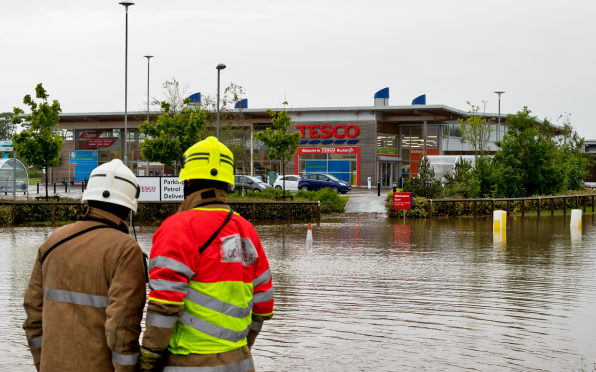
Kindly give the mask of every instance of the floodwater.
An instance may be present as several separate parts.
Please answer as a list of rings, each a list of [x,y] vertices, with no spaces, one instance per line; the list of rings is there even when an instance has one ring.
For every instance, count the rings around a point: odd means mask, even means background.
[[[584,217],[582,232],[571,233],[568,217],[511,219],[505,237],[494,236],[490,219],[442,219],[401,222],[377,218],[364,219],[350,218],[328,219],[313,227],[315,244],[305,245],[306,223],[257,225],[272,267],[276,297],[275,317],[264,326],[253,350],[257,371],[569,371],[579,369],[582,363],[596,363],[596,226],[592,215]],[[0,371],[34,371],[21,326],[25,316],[22,301],[38,246],[54,229],[46,227],[0,228]],[[140,227],[138,235],[141,246],[148,253],[155,227]]]

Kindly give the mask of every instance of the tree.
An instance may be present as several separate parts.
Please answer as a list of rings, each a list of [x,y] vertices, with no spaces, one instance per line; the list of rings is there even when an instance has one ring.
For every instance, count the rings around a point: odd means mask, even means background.
[[[565,172],[558,159],[558,151],[556,143],[546,136],[541,136],[539,131],[540,126],[536,125],[538,120],[526,106],[515,114],[507,115],[508,129],[500,143],[501,150],[496,153],[493,159],[493,177],[496,193],[495,197],[522,197],[536,195],[554,194],[564,189],[565,185]]]
[[[5,112],[7,113],[0,113],[0,140],[6,140],[10,139],[14,130],[14,126],[11,122],[11,120],[13,116],[13,114],[9,112]]]
[[[419,177],[408,180],[405,182],[403,190],[407,192],[411,192],[417,196],[429,198],[435,198],[440,196],[443,188],[440,183],[435,177],[434,167],[430,163],[428,158],[425,154],[420,161],[418,167],[418,171]]]
[[[242,105],[239,105],[238,112],[226,112],[226,118],[234,119],[240,123],[239,129],[232,128],[232,124],[231,119],[229,124],[222,133],[227,132],[225,136],[221,136],[222,142],[227,145],[233,154],[236,162],[242,164],[243,172],[244,176],[246,173],[246,163],[250,158],[250,139],[251,131],[244,128],[244,113]],[[230,102],[235,104],[242,101],[245,93],[244,88],[232,82],[224,91],[224,98],[230,93]]]
[[[469,143],[476,157],[477,156],[485,151],[491,149],[487,146],[490,139],[491,133],[495,130],[490,124],[495,118],[487,119],[485,114],[487,101],[482,101],[483,105],[483,113],[480,117],[478,113],[480,106],[474,106],[468,100],[467,104],[470,106],[469,115],[466,119],[458,119],[462,133],[462,143]]]
[[[139,126],[139,130],[146,136],[141,144],[141,155],[149,161],[160,162],[174,168],[177,176],[184,163],[184,154],[186,150],[202,139],[203,130],[205,127],[205,113],[201,110],[194,109],[187,106],[182,108],[177,114],[170,115],[171,104],[163,100],[162,105],[163,114],[158,116],[156,123],[153,125],[145,121]],[[185,104],[190,100],[187,98]]]
[[[54,131],[60,120],[59,115],[62,111],[58,100],[53,100],[51,105],[48,101],[49,96],[41,83],[36,86],[36,98],[41,99],[42,103],[38,105],[29,95],[24,96],[23,103],[30,107],[31,113],[27,116],[25,120],[30,123],[30,127],[13,136],[13,145],[15,150],[27,164],[46,169],[45,181],[46,185],[46,201],[48,198],[48,171],[50,167],[55,167],[59,165],[60,153],[64,140],[59,133],[55,133]],[[20,124],[24,121],[18,116],[25,113],[22,109],[15,107],[11,121],[14,126]]]
[[[285,169],[288,169],[287,165],[296,153],[298,147],[300,143],[301,137],[301,133],[289,133],[292,123],[292,117],[289,116],[284,108],[278,115],[271,110],[266,111],[272,118],[272,126],[276,129],[267,128],[265,132],[258,132],[253,136],[269,148],[268,159],[273,160],[280,161],[282,167],[283,185],[283,194],[285,200]]]

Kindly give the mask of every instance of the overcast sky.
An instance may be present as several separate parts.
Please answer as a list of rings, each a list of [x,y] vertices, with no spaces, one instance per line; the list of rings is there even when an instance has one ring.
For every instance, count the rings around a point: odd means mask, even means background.
[[[478,0],[359,1],[347,0],[253,0],[249,1],[227,0],[139,0],[129,10],[129,49],[128,106],[130,111],[141,109],[146,96],[147,63],[143,55],[152,53],[150,95],[161,98],[161,84],[172,77],[190,84],[192,92],[211,94],[217,91],[217,63],[225,63],[228,67],[222,73],[222,88],[232,82],[245,87],[250,108],[276,108],[287,98],[292,107],[372,106],[374,92],[385,87],[390,87],[390,105],[409,105],[417,95],[427,94],[427,104],[443,104],[467,111],[466,100],[480,105],[482,100],[488,101],[487,112],[498,112],[496,90],[504,90],[501,111],[509,114],[527,105],[537,116],[555,119],[565,112],[571,113],[576,129],[587,138],[596,138],[596,130],[591,112],[596,101],[595,1],[507,0],[494,1]],[[11,111],[14,106],[24,107],[22,98],[42,82],[52,98],[59,100],[65,113],[124,111],[124,57],[125,11],[118,1],[30,0],[2,3],[0,29],[3,52],[1,63],[0,111]]]

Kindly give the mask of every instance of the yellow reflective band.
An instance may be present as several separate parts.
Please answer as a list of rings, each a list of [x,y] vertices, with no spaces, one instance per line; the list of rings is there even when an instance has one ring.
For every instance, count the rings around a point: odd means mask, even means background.
[[[155,298],[151,297],[149,297],[149,300],[152,300],[158,302],[167,304],[182,305],[185,303],[183,302],[177,302],[165,300]]]
[[[273,315],[273,312],[266,314],[258,314],[253,312],[253,315],[266,317],[267,316]]]
[[[200,207],[196,208],[192,208],[192,210],[210,211],[222,211],[227,212],[231,211],[229,209],[217,208],[205,208]],[[234,212],[235,215],[239,215],[238,213]]]

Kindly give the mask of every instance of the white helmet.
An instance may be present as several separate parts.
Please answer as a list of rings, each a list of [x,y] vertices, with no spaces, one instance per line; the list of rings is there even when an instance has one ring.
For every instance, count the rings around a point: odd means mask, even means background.
[[[90,200],[105,202],[124,206],[136,212],[140,190],[137,179],[131,170],[126,167],[120,159],[115,159],[110,162],[104,164],[98,167],[93,170],[88,181],[87,186],[82,198],[82,202]]]

